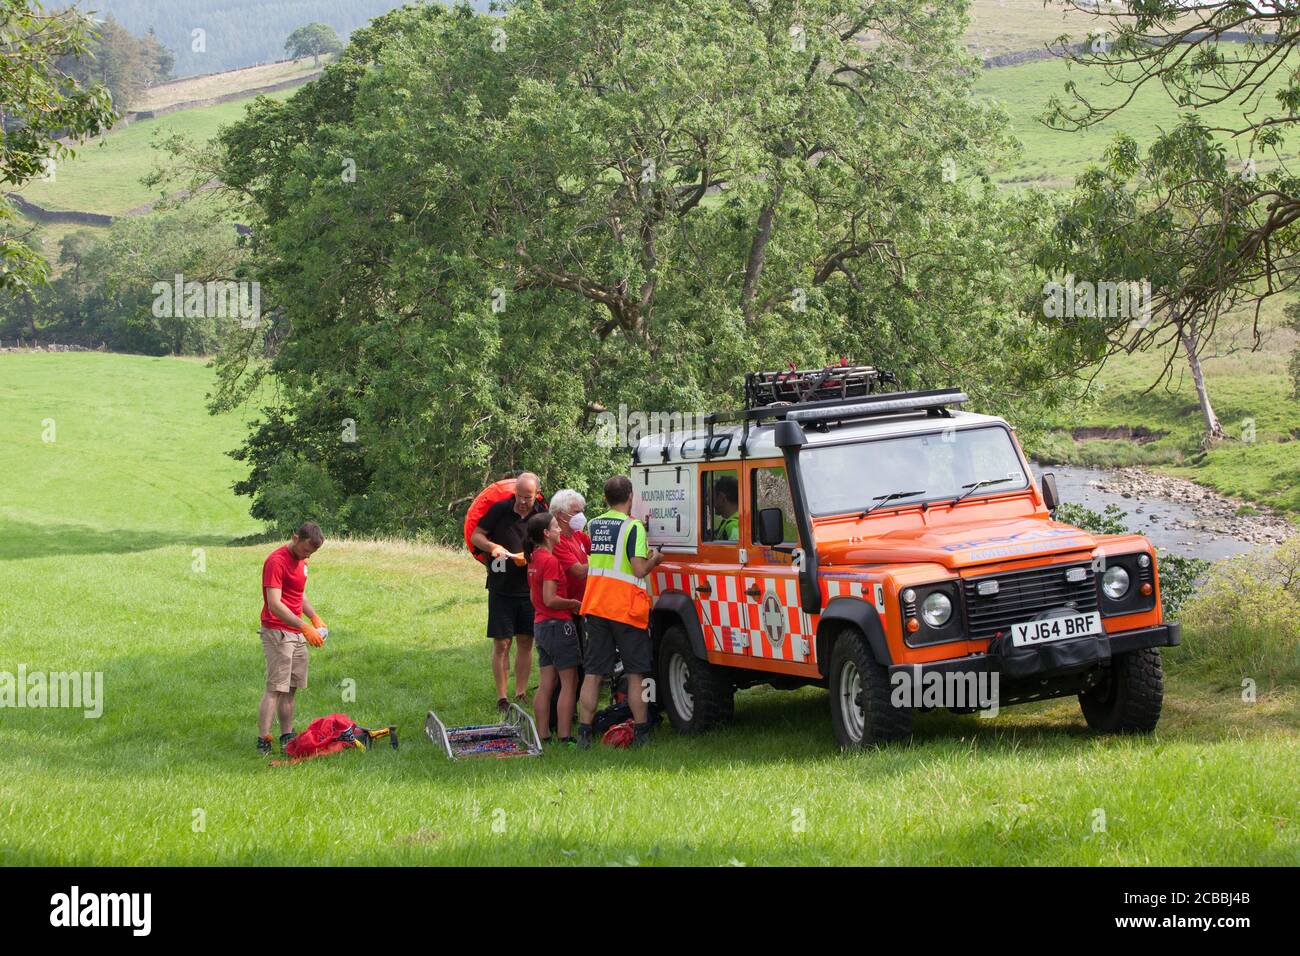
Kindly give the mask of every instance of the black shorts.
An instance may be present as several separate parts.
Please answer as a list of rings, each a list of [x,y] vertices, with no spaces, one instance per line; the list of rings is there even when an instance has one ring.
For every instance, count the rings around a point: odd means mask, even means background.
[[[519,596],[499,593],[489,590],[488,597],[487,636],[494,639],[503,639],[515,636],[533,636],[534,610],[529,595]]]
[[[571,620],[548,619],[534,624],[534,633],[540,667],[553,666],[561,670],[578,668],[582,661],[582,657],[576,628]]]
[[[615,672],[615,648],[626,673],[648,675],[652,672],[651,645],[648,630],[588,614],[584,620],[585,626],[586,648],[584,658],[585,673],[609,677]]]

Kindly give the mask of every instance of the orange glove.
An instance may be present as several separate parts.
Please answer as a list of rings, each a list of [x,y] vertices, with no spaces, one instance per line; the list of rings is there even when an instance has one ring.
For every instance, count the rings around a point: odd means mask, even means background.
[[[307,622],[303,622],[302,632],[307,643],[313,647],[318,648],[323,646],[324,641],[321,635],[317,629],[313,624]]]
[[[310,620],[314,627],[318,629],[327,629],[327,625],[318,614],[313,613],[310,618]]]

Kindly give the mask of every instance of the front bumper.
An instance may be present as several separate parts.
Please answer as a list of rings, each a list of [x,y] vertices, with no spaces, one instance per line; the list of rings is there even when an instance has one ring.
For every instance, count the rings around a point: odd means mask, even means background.
[[[1159,646],[1175,646],[1181,643],[1181,624],[1168,623],[1152,627],[1112,634],[1105,634],[1014,649],[1009,642],[993,641],[988,652],[954,659],[920,664],[897,664],[890,667],[891,679],[896,672],[906,672],[914,678],[931,673],[948,674],[963,674],[998,673],[1008,679],[1069,675],[1107,663],[1113,655]]]

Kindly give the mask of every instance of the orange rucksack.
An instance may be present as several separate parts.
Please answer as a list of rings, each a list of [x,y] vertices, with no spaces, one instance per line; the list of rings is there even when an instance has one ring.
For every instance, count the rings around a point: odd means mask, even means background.
[[[493,505],[514,495],[516,484],[516,478],[507,478],[492,483],[475,498],[466,515],[464,526],[464,537],[465,545],[479,562],[486,565],[489,556],[475,549],[471,543],[472,534],[485,514]],[[544,499],[539,495],[537,501],[544,504]]]

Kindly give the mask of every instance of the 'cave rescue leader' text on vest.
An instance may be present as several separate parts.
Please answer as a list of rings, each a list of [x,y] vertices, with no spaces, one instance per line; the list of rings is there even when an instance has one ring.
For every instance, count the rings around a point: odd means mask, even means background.
[[[590,614],[639,628],[647,628],[649,624],[650,600],[649,589],[645,579],[636,577],[626,551],[629,536],[634,528],[637,534],[636,552],[643,557],[647,555],[647,532],[641,521],[615,510],[610,510],[591,521],[587,529],[591,540],[586,589],[580,611],[584,615]]]

